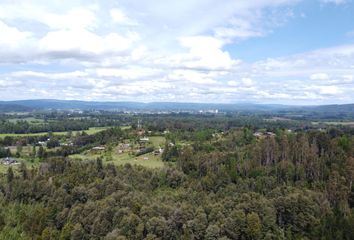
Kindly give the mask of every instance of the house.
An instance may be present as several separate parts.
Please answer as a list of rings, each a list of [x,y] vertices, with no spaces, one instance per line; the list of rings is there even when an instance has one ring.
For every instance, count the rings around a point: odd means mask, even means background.
[[[118,154],[121,154],[130,150],[130,144],[128,143],[120,143],[118,146]]]
[[[148,142],[149,140],[149,138],[147,137],[142,137],[144,138],[140,138],[140,142]]]
[[[6,165],[16,165],[20,164],[18,160],[14,158],[8,157],[1,159],[1,164]]]
[[[45,146],[46,146],[46,142],[44,141],[38,141],[38,145]]]
[[[257,138],[261,138],[263,135],[264,134],[260,132],[256,132],[252,135]]]
[[[94,147],[90,150],[93,152],[97,153],[105,150],[105,147],[103,146],[98,146]]]
[[[118,145],[118,148],[121,150],[126,150],[130,148],[130,144],[128,143],[122,143]]]
[[[276,134],[272,132],[266,132],[266,134],[264,135],[271,137],[275,136]]]
[[[140,130],[136,133],[140,136],[142,136],[147,132],[143,129]]]
[[[103,146],[96,146],[98,147],[93,147],[92,150],[105,150],[105,147]]]
[[[155,149],[154,154],[155,156],[159,155],[163,153],[163,150],[164,149],[160,148],[156,150]]]
[[[60,143],[60,146],[73,146],[73,143],[71,142],[67,143]]]

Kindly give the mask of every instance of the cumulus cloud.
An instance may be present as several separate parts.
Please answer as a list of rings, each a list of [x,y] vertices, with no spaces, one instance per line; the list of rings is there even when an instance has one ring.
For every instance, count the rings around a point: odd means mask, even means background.
[[[112,52],[120,52],[128,49],[134,41],[136,41],[139,37],[137,33],[128,33],[128,36],[124,37],[116,33],[111,33],[105,36],[99,36],[89,31],[85,30],[64,30],[60,31],[50,32],[39,41],[39,46],[42,51],[49,52],[63,52],[67,53],[76,52],[76,51],[84,54],[86,53],[98,55],[103,53]]]
[[[264,37],[294,17],[291,8],[300,1],[287,0],[221,1],[214,0],[168,1],[158,0],[153,4],[149,1],[134,0],[118,3],[110,0],[103,2],[78,0],[67,3],[57,0],[48,2],[41,0],[26,1],[18,0],[15,5],[11,0],[4,0],[0,6],[0,64],[7,67],[0,69],[0,86],[3,90],[3,99],[26,98],[54,98],[98,100],[175,101],[221,102],[249,101],[260,102],[273,102],[279,100],[299,103],[334,101],[352,101],[354,60],[354,45],[351,44],[301,53],[293,55],[250,62],[237,58],[237,52],[232,55],[228,49],[230,45],[253,38]],[[343,1],[323,1],[339,4]]]
[[[9,26],[0,20],[0,30],[1,34],[0,43],[0,47],[5,50],[6,49],[10,48],[11,49],[17,49],[24,45],[26,45],[26,41],[30,38],[32,34],[29,32],[21,31],[14,27]]]

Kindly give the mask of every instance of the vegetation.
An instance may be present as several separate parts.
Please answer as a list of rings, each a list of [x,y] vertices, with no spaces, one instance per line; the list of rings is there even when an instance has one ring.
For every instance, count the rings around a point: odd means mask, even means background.
[[[131,128],[109,128],[91,135],[84,133],[51,136],[44,146],[35,146],[39,139],[27,136],[10,141],[3,139],[0,154],[7,156],[17,155],[24,160],[21,164],[9,167],[1,165],[4,171],[0,178],[0,239],[199,239],[354,239],[354,138],[353,129],[346,126],[334,126],[316,129],[298,121],[263,121],[258,117],[243,116],[236,120],[223,116],[157,116],[140,116],[144,123],[142,127],[136,125],[136,118],[130,118]],[[19,141],[23,142],[22,148],[14,146]],[[39,163],[31,166],[31,159]]]

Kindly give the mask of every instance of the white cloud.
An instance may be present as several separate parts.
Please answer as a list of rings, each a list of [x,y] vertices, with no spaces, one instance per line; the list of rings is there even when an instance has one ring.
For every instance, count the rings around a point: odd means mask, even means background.
[[[320,86],[319,89],[320,94],[331,95],[335,95],[335,94],[339,93],[339,91],[337,87],[335,86]]]
[[[238,86],[239,84],[237,81],[231,80],[227,82],[228,85],[234,87]]]
[[[7,50],[8,48],[13,49],[17,49],[27,44],[27,42],[30,38],[33,35],[29,32],[23,32],[19,30],[15,27],[10,27],[0,20],[0,30],[1,34],[0,41],[0,49],[4,49]]]
[[[311,80],[328,80],[329,78],[328,74],[324,73],[314,73],[316,74],[312,74],[310,77]]]
[[[104,2],[77,0],[71,2],[34,0],[30,2],[23,0],[16,1],[4,0],[0,5],[0,65],[5,66],[0,73],[0,86],[3,90],[3,99],[13,99],[15,95],[22,98],[44,97],[95,100],[179,101],[225,102],[246,101],[260,102],[281,100],[307,103],[311,98],[311,103],[329,101],[352,101],[354,61],[354,45],[347,45],[311,51],[279,58],[271,58],[254,62],[247,62],[237,58],[237,50],[231,56],[230,45],[252,38],[264,37],[296,16],[291,7],[301,1],[288,0],[220,1],[212,0],[168,1],[158,0],[153,3],[149,1],[133,0],[118,3],[110,0]]]
[[[134,20],[130,19],[123,11],[123,10],[116,8],[114,8],[110,10],[110,15],[112,19],[113,22],[118,24],[129,25],[138,25],[138,23]]]
[[[321,2],[326,4],[330,3],[328,4],[333,4],[338,5],[347,3],[347,0],[320,0]]]
[[[238,61],[234,60],[230,57],[229,53],[222,50],[223,42],[217,38],[202,36],[195,36],[191,37],[180,37],[180,43],[182,47],[189,49],[189,52],[185,54],[177,54],[171,58],[176,63],[184,66],[188,68],[205,69],[230,69],[234,65],[238,63]]]
[[[60,30],[62,31],[49,32],[45,37],[40,40],[39,46],[42,51],[49,52],[72,52],[79,51],[80,53],[84,53],[101,54],[107,52],[117,52],[127,50],[138,38],[138,34],[134,33],[131,33],[126,37],[121,36],[116,33],[111,33],[107,35],[102,37],[91,32],[86,30]]]
[[[157,76],[160,72],[161,74],[161,70],[157,69],[150,68],[136,67],[133,67],[129,68],[118,69],[108,68],[102,68],[96,69],[96,73],[98,77],[118,77],[124,79],[144,79],[148,77]]]
[[[249,78],[242,78],[242,84],[246,87],[250,87],[254,85],[253,80]]]
[[[354,75],[348,75],[350,74],[346,75],[343,75],[342,78],[343,78],[345,82],[350,82],[348,83],[353,82],[354,78]]]
[[[0,80],[0,88],[16,87],[20,86],[23,83],[20,81],[14,81],[4,80]]]
[[[216,76],[215,73],[205,73],[197,71],[189,70],[173,70],[171,74],[167,75],[169,80],[186,81],[192,83],[204,85],[213,85],[218,83],[217,81],[212,78]]]
[[[20,72],[15,72],[11,73],[11,76],[16,77],[24,78],[33,77],[37,77],[42,78],[63,80],[73,78],[80,78],[87,77],[88,75],[88,73],[80,71],[69,72],[57,73],[48,73],[29,71],[18,71]]]

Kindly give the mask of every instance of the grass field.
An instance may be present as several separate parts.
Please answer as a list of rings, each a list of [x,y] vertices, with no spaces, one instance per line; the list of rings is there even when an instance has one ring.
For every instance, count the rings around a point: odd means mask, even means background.
[[[104,153],[100,154],[94,154],[88,151],[86,153],[80,154],[71,155],[70,157],[71,159],[90,160],[95,160],[99,157],[102,157],[105,163],[112,163],[116,165],[123,165],[128,163],[134,165],[140,165],[149,168],[160,168],[164,166],[163,162],[160,155],[155,156],[153,153],[148,153],[137,157],[133,154],[129,154],[128,152],[120,153],[116,149],[112,151],[112,160],[108,161]],[[153,145],[155,148],[164,147],[165,143],[165,138],[162,136],[152,136],[154,137],[149,137],[151,145]]]
[[[165,145],[165,138],[162,136],[152,136],[148,138],[150,139],[149,140],[154,147],[156,148],[161,147],[163,148]]]
[[[119,165],[124,165],[128,163],[132,165],[140,165],[149,168],[160,168],[164,166],[164,164],[161,159],[160,156],[156,156],[152,153],[149,153],[136,157],[133,155],[129,155],[129,153],[123,153],[121,154],[113,154],[112,159],[111,161],[107,161],[107,159],[103,156],[99,154],[79,154],[71,155],[70,157],[71,159],[90,160],[96,160],[99,156],[103,157],[104,163],[112,163],[118,166]]]
[[[21,158],[17,160],[25,162],[27,169],[30,169],[34,167],[38,167],[40,164],[38,157],[37,159],[36,159],[32,162],[29,161]],[[6,165],[0,164],[0,174],[2,173],[6,173],[9,167],[10,166]],[[15,173],[16,173],[20,165],[12,165],[12,167]]]
[[[17,137],[26,136],[41,136],[47,134],[47,132],[40,132],[42,133],[37,133],[19,134],[0,134],[0,138],[3,138],[7,136]],[[89,130],[84,130],[87,134],[91,135],[104,130],[108,128],[109,127],[94,127],[92,128],[87,129]],[[65,135],[69,132],[66,131],[64,132],[53,132],[54,135]],[[76,134],[78,132],[83,132],[81,131],[74,131],[71,133]]]
[[[30,123],[31,124],[39,124],[44,123],[44,120],[43,119],[39,119],[32,117],[28,117],[26,118],[15,118],[9,119],[9,121],[14,123],[18,121],[26,121]]]
[[[0,164],[0,175],[2,173],[6,173],[7,172],[8,166],[7,166]]]
[[[130,155],[128,153],[125,153],[121,154],[117,154],[113,156],[113,160],[111,162],[117,165],[123,165],[129,163],[133,165],[140,165],[149,168],[160,168],[164,166],[164,164],[161,159],[160,156],[156,156],[152,153],[148,153],[137,157]]]

